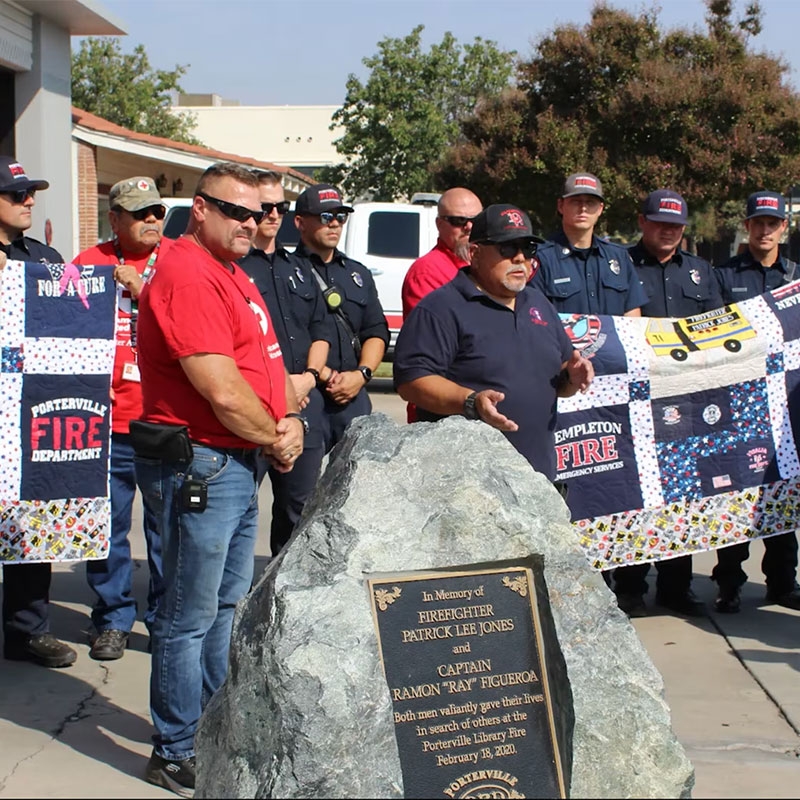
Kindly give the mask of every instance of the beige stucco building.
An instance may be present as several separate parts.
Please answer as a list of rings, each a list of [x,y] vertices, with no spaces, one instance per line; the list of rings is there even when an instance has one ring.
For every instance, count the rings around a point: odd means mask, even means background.
[[[311,174],[318,167],[338,163],[342,160],[332,142],[344,133],[341,127],[330,130],[333,114],[340,107],[335,105],[297,106],[243,106],[224,100],[218,95],[187,94],[180,96],[178,105],[173,107],[174,113],[188,112],[195,116],[194,135],[208,147],[239,153]]]

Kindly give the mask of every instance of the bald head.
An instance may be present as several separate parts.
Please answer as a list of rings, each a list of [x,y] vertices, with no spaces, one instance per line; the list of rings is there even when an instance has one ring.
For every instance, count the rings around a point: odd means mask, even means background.
[[[461,187],[455,187],[443,192],[438,204],[438,215],[436,223],[441,242],[465,261],[469,261],[468,254],[469,236],[472,226],[470,220],[482,211],[482,204],[479,198],[469,189]]]
[[[482,209],[482,204],[480,200],[473,192],[466,188],[460,187],[455,187],[445,191],[441,196],[438,205],[438,213],[440,217],[449,215],[458,216],[476,216]]]

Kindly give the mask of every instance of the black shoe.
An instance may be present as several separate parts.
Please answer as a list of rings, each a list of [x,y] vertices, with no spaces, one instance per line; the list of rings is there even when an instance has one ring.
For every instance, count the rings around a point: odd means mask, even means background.
[[[705,616],[705,606],[694,594],[689,588],[683,592],[671,594],[656,593],[656,603],[661,606],[669,609],[684,616],[695,617]]]
[[[9,660],[24,661],[30,661],[51,668],[58,668],[70,666],[76,661],[77,655],[76,651],[50,634],[46,633],[29,637],[21,641],[5,641],[4,648],[4,657]]]
[[[622,593],[616,595],[619,608],[631,618],[639,618],[647,616],[647,610],[643,595],[639,594],[628,594]]]
[[[740,587],[728,584],[721,584],[719,588],[718,596],[715,601],[715,610],[719,613],[738,613],[740,610]]]
[[[800,610],[800,587],[796,583],[791,589],[785,592],[774,592],[768,588],[766,598],[768,602],[792,609],[796,610]]]
[[[129,633],[121,630],[113,629],[109,629],[101,632],[94,641],[89,654],[92,659],[102,661],[119,659],[124,655],[127,644]]]
[[[184,760],[169,760],[161,757],[153,751],[146,769],[146,780],[153,784],[169,790],[182,797],[189,798],[194,797],[196,758],[192,757]]]

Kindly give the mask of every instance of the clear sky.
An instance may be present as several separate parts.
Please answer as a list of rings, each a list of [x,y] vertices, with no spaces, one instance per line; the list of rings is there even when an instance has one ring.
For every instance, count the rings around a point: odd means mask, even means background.
[[[561,23],[587,24],[593,0],[100,0],[100,5],[119,18],[129,35],[122,40],[125,51],[143,43],[154,67],[171,70],[177,64],[190,66],[181,83],[186,92],[213,93],[245,105],[292,105],[341,104],[345,95],[345,83],[349,72],[364,78],[363,58],[374,54],[381,38],[406,36],[416,24],[424,24],[423,43],[427,47],[449,30],[460,43],[470,42],[477,36],[495,41],[501,47],[528,57],[536,40]],[[779,55],[791,65],[791,84],[800,88],[800,0],[764,0],[764,31],[750,43],[753,50]],[[663,27],[704,27],[705,5],[701,0],[664,0],[658,17]],[[608,4],[636,12],[657,4],[617,0]],[[746,0],[734,0],[735,17],[742,13]]]

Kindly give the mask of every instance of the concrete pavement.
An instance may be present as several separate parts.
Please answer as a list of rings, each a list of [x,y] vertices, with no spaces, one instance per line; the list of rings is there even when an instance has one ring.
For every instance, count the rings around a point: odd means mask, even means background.
[[[746,566],[751,581],[744,587],[741,614],[724,616],[713,613],[696,621],[658,613],[634,621],[635,628],[664,680],[675,731],[696,769],[695,798],[800,798],[800,613],[766,604],[760,566],[763,544],[756,542]],[[88,656],[88,610],[91,600],[83,565],[66,564],[55,567],[52,591],[52,631],[80,651],[76,665],[64,670],[49,670],[26,663],[0,661],[0,798],[97,798],[172,797],[171,793],[145,783],[141,777],[151,749],[148,704],[149,660],[145,627],[137,620],[125,658],[114,662],[93,662]],[[711,608],[716,588],[708,577],[717,557],[712,553],[695,557],[695,591]],[[147,568],[140,520],[135,519],[131,540],[136,561],[135,592],[140,600],[146,596]],[[269,486],[262,488],[264,514],[257,549],[257,573],[264,569],[268,547]],[[393,395],[374,392],[375,409],[404,422],[404,405]]]

